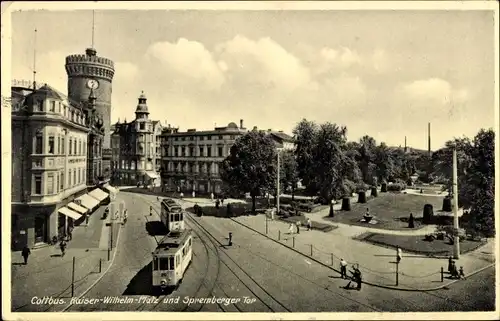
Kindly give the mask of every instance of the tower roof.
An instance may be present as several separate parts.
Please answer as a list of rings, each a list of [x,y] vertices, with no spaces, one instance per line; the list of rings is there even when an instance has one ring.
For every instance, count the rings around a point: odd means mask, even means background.
[[[144,93],[144,91],[142,91],[141,94],[138,99],[138,104],[135,113],[142,113],[149,114],[147,103],[146,104],[147,99]]]

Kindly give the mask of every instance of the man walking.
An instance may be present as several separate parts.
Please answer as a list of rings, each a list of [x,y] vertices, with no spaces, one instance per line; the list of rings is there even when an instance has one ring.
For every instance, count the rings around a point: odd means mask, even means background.
[[[61,257],[64,257],[65,253],[65,250],[67,245],[65,240],[63,238],[60,243]]]
[[[397,264],[399,264],[402,258],[402,252],[401,248],[398,247],[397,250]]]
[[[28,261],[28,258],[31,253],[29,248],[26,246],[24,246],[23,250],[22,248],[22,253],[21,253],[23,257],[24,261],[24,265],[27,265]]]
[[[310,218],[308,218],[307,221],[306,225],[307,223],[307,229],[309,232],[312,228],[312,224]]]
[[[343,279],[347,278],[347,263],[342,257],[340,263],[341,274],[341,278]]]

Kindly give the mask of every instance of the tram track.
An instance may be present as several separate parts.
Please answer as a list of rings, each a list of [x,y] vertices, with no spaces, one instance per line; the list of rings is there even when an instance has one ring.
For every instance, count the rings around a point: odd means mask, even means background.
[[[206,264],[202,279],[202,282],[198,286],[195,291],[195,296],[199,294],[204,286],[208,292],[205,296],[209,296],[213,295],[214,290],[217,286],[217,282],[220,274],[220,257],[216,253],[216,267],[215,276],[212,278],[207,278],[210,271],[210,264]],[[183,312],[198,312],[202,310],[205,304],[201,302],[197,308],[192,308],[192,305],[187,305],[180,310]],[[200,234],[195,231],[193,231],[198,237],[204,246],[204,250],[208,260],[210,259],[209,250],[209,246],[203,239]],[[158,216],[161,218],[160,213],[156,208],[158,205],[151,201],[140,195],[136,195],[153,208]],[[166,297],[174,293],[177,289],[171,293],[159,296],[160,301],[153,306],[149,306],[147,310],[154,310],[162,301]],[[224,308],[221,304],[217,302],[217,304],[221,310],[225,312]],[[212,283],[207,285],[206,279],[213,279]],[[192,269],[199,270],[196,268],[196,264],[192,264]],[[140,307],[141,312],[145,306],[146,308],[146,303]],[[196,255],[193,249],[193,259],[195,255]],[[158,242],[155,237],[155,241]],[[241,311],[238,307],[238,311]],[[220,290],[224,291],[219,287]],[[192,259],[191,263],[194,261]],[[160,209],[161,212],[161,206]]]
[[[237,263],[226,253],[222,251],[231,262],[253,283],[266,295],[273,301],[279,305],[283,309],[287,312],[291,312],[291,310],[287,307],[280,301],[274,296],[265,289]],[[225,262],[221,260],[222,262],[241,283],[253,294],[255,298],[262,302],[271,312],[277,312],[276,309],[271,306],[263,300],[261,296],[260,296],[251,289],[250,286],[245,283],[242,278],[238,276],[236,272]],[[192,213],[186,212],[185,218],[186,217],[205,233],[214,245],[215,242],[219,244],[219,246],[225,246],[218,239],[201,224],[194,219],[193,220]],[[221,252],[216,246],[219,257]]]
[[[252,277],[243,269],[226,253],[220,250],[218,246],[224,246],[211,233],[194,219],[191,217],[192,213],[185,211],[185,217],[195,224],[193,225],[190,224],[185,220],[186,225],[188,225],[201,242],[203,245],[208,259],[210,250],[213,253],[217,259],[217,270],[216,277],[213,284],[209,285],[209,289],[208,296],[213,295],[214,289],[217,288],[227,297],[232,297],[218,284],[220,271],[221,263],[225,266],[238,281],[245,286],[250,293],[272,312],[276,312],[276,309],[269,305],[246,284],[238,275],[236,271],[229,266],[221,257],[221,253],[224,253],[231,262],[259,288],[269,297],[286,311],[292,312],[265,289]],[[159,213],[156,207],[159,206],[141,195],[140,198],[150,205],[152,205],[156,212]],[[193,311],[189,311],[187,306],[181,311],[193,312],[201,311],[205,304],[200,304],[199,308]],[[199,295],[202,285],[208,286],[203,282],[197,287],[196,295]],[[244,311],[235,303],[230,304],[239,312]],[[226,312],[227,309],[219,303],[216,303],[222,311]],[[207,243],[201,233],[205,234],[209,243]],[[199,232],[192,228],[194,226],[198,227]],[[207,296],[199,296],[203,298]]]

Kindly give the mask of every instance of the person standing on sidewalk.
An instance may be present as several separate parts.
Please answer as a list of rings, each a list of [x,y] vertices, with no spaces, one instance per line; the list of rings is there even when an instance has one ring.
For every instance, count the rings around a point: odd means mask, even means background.
[[[24,265],[27,265],[28,261],[28,258],[31,253],[30,249],[26,246],[24,246],[23,250],[22,248],[22,253],[21,253],[23,257],[24,261]]]
[[[195,198],[196,194],[194,190],[192,192],[192,198]]]
[[[397,250],[397,264],[399,264],[402,258],[402,252],[401,248],[398,247]]]
[[[312,229],[312,225],[311,220],[309,217],[307,220],[307,230],[310,231]]]
[[[213,191],[210,195],[211,199],[212,202],[214,200],[214,196]]]
[[[347,263],[342,257],[340,263],[341,274],[341,278],[343,279],[347,278]]]
[[[298,221],[294,224],[296,225],[296,230],[297,234],[300,234],[300,221]]]
[[[60,243],[61,257],[64,257],[65,253],[65,250],[67,245],[65,240],[63,239]]]
[[[180,199],[182,200],[184,196],[183,192],[181,192],[180,195]]]

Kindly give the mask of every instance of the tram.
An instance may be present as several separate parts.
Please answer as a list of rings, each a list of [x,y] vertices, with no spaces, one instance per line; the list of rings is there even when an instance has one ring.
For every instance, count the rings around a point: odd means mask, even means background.
[[[169,288],[177,288],[182,281],[185,273],[192,260],[192,241],[193,239],[191,230],[185,229],[183,212],[181,207],[173,200],[163,200],[161,206],[161,219],[167,228],[168,234],[159,242],[157,247],[152,254],[152,286],[154,291],[160,290],[162,292]]]
[[[173,231],[184,230],[184,222],[183,217],[184,215],[182,207],[174,200],[170,199],[164,199],[161,203],[161,211],[160,215],[161,217],[161,221],[166,227],[168,232]]]

